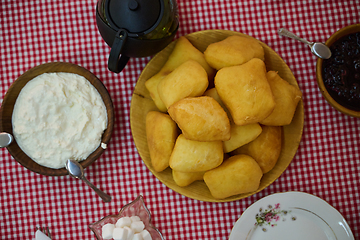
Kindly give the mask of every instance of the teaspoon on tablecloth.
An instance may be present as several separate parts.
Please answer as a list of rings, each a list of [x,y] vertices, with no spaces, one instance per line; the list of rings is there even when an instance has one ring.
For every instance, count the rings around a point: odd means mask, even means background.
[[[281,36],[289,37],[304,43],[308,45],[310,48],[313,54],[320,58],[325,59],[329,59],[331,56],[331,52],[328,46],[327,47],[324,43],[318,42],[310,42],[306,40],[301,38],[290,32],[286,29],[285,28],[281,28],[278,30],[278,34]]]
[[[104,202],[110,202],[111,200],[111,196],[105,193],[97,188],[90,182],[85,178],[84,174],[84,170],[83,168],[77,161],[68,159],[65,165],[65,167],[70,175],[75,178],[81,179],[82,180],[90,187],[101,197]]]

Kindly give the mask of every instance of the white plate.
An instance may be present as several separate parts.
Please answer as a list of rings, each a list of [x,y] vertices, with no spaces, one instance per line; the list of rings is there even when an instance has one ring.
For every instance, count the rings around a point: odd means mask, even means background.
[[[343,216],[334,208],[325,201],[313,195],[301,192],[286,192],[273,194],[261,199],[250,206],[241,216],[235,224],[230,234],[229,240],[257,240],[272,239],[281,240],[285,239],[300,240],[354,240],[354,237],[349,226]]]

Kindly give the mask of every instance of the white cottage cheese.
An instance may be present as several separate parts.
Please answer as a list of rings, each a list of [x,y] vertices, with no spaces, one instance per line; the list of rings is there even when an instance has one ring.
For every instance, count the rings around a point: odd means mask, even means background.
[[[105,105],[100,95],[94,86],[82,76],[71,73],[59,72],[61,73],[45,73],[38,76],[27,83],[21,91],[16,101],[12,117],[13,131],[15,139],[21,149],[31,158],[39,164],[48,167],[57,169],[64,167],[67,159],[72,159],[80,161],[85,159],[100,145],[102,135],[107,126],[107,114]]]

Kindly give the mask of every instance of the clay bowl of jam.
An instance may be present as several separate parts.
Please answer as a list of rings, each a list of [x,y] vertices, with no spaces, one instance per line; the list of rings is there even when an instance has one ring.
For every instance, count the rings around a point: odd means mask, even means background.
[[[350,116],[360,118],[360,24],[354,24],[341,29],[335,33],[327,40],[325,44],[330,47],[332,54],[331,58],[327,59],[318,59],[316,69],[317,82],[322,94],[329,103],[332,106],[339,111]]]

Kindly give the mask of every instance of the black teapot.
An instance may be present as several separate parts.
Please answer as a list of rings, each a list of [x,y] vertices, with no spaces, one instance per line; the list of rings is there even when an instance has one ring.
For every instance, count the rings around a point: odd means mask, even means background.
[[[153,55],[163,49],[171,42],[175,35],[179,26],[177,5],[175,0],[99,0],[96,9],[96,20],[99,32],[104,40],[111,48],[108,63],[108,69],[113,72],[117,73],[121,72],[127,63],[130,57],[145,57]]]

